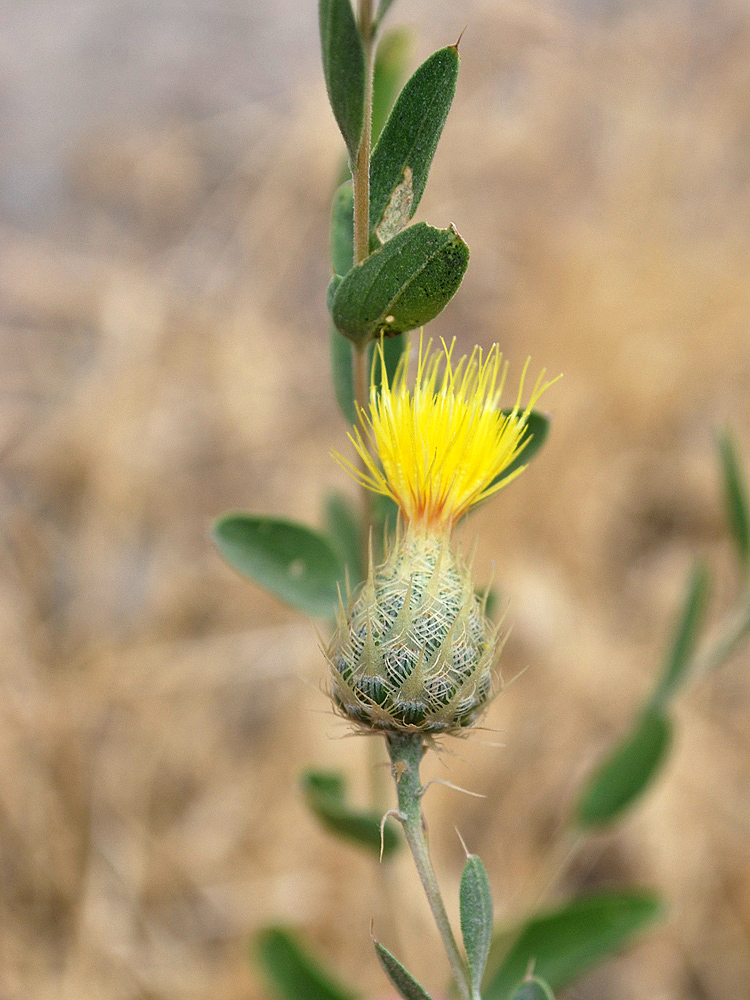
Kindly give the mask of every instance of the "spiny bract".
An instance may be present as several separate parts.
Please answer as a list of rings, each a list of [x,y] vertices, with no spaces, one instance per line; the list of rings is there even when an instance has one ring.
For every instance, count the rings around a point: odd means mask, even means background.
[[[341,609],[337,629],[327,651],[334,702],[343,715],[365,727],[378,730],[452,732],[473,724],[486,706],[493,688],[493,667],[498,629],[487,620],[482,603],[475,595],[469,571],[449,547],[446,538],[429,534],[408,532],[397,540],[383,564],[372,571],[347,610]]]

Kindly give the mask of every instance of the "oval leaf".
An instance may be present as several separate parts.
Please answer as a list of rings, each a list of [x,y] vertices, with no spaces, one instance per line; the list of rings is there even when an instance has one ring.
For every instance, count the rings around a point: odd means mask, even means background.
[[[493,905],[489,881],[486,870],[480,858],[475,855],[469,855],[464,866],[460,888],[460,915],[462,936],[468,960],[472,990],[478,992],[489,952],[492,935],[493,921]]]
[[[353,842],[379,856],[381,851],[381,816],[374,812],[361,812],[348,807],[345,800],[346,788],[344,776],[337,772],[320,772],[311,770],[303,773],[301,783],[308,807],[328,830],[343,839]],[[401,841],[393,826],[386,823],[383,828],[382,845],[383,858],[391,855],[399,848]]]
[[[696,645],[701,623],[707,602],[709,578],[706,566],[701,562],[694,567],[688,586],[683,608],[678,622],[663,673],[652,700],[653,705],[663,705],[675,692],[684,678]]]
[[[458,50],[454,45],[436,52],[423,63],[405,85],[395,104],[372,154],[370,173],[370,226],[375,233],[380,229],[384,215],[397,189],[407,181],[411,191],[410,198],[401,200],[406,207],[403,225],[407,223],[416,209],[423,194],[432,160],[454,96],[459,68]]]
[[[635,935],[659,917],[663,911],[655,896],[639,893],[601,894],[578,900],[557,910],[534,917],[512,933],[513,943],[496,971],[489,979],[482,992],[483,1000],[509,1000],[521,985],[532,962],[535,974],[555,990],[560,990],[608,955],[617,951]]]
[[[356,156],[364,121],[365,61],[362,43],[349,0],[319,0],[319,21],[323,66],[327,90],[332,109],[352,159]]]
[[[255,940],[251,955],[260,967],[277,996],[284,1000],[341,1000],[356,1000],[357,994],[341,985],[306,952],[291,933],[282,928],[269,927],[260,931]]]
[[[554,1000],[554,996],[549,986],[538,978],[534,977],[526,982],[513,993],[512,1000]]]
[[[468,264],[469,248],[454,229],[438,230],[422,222],[400,233],[347,273],[336,290],[332,305],[332,318],[338,330],[356,344],[368,342],[380,335],[389,336],[420,327],[439,314],[458,289]]]
[[[430,996],[426,991],[417,981],[386,948],[373,938],[373,942],[377,956],[388,978],[404,1000],[431,1000]]]
[[[671,742],[672,728],[669,718],[656,706],[650,706],[642,713],[633,729],[624,740],[594,773],[583,792],[577,808],[577,820],[583,827],[598,827],[610,824],[645,790],[665,757]]]
[[[229,564],[289,605],[312,616],[333,617],[338,606],[338,589],[344,582],[344,566],[326,537],[303,525],[284,520],[238,512],[228,514],[218,519],[213,526],[213,538],[220,553]]]
[[[733,439],[729,433],[725,432],[719,437],[717,442],[721,461],[723,486],[727,519],[741,564],[746,570],[750,565],[750,507]]]

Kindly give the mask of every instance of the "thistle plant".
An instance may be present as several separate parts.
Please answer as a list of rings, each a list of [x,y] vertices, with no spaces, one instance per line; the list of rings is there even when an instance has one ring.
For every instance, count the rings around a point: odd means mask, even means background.
[[[470,732],[501,688],[498,664],[503,628],[489,614],[489,590],[480,595],[471,562],[454,544],[453,529],[475,508],[515,481],[546,440],[550,420],[535,407],[553,383],[542,370],[527,393],[528,361],[519,378],[512,406],[501,405],[509,369],[497,345],[459,357],[455,340],[438,344],[420,332],[412,360],[406,338],[440,313],[460,287],[470,250],[451,222],[441,229],[413,220],[454,94],[459,68],[458,45],[445,46],[425,61],[396,95],[405,46],[402,33],[380,34],[391,0],[359,0],[355,13],[349,0],[320,0],[320,31],[327,92],[348,153],[346,177],[332,196],[329,354],[336,397],[348,425],[352,452],[334,457],[360,487],[358,507],[337,494],[326,503],[326,531],[272,517],[233,512],[217,521],[214,538],[229,563],[294,607],[326,621],[327,688],[335,709],[356,731],[385,742],[394,781],[395,806],[387,810],[377,801],[365,812],[350,808],[341,774],[308,770],[301,781],[308,805],[329,831],[372,853],[384,865],[401,844],[389,819],[400,823],[442,939],[456,992],[462,1000],[545,1000],[660,916],[662,905],[650,891],[624,891],[584,897],[549,911],[521,914],[496,937],[489,877],[480,859],[468,851],[460,888],[460,944],[451,926],[429,854],[422,812],[421,758],[441,740]],[[729,658],[750,631],[750,589],[744,588],[726,620],[706,639],[700,638],[709,587],[707,569],[696,562],[655,689],[622,741],[586,781],[567,825],[575,844],[616,822],[643,792],[668,755],[672,730],[671,702],[686,678],[703,676]],[[352,994],[319,968],[288,931],[272,927],[258,937],[257,953],[273,987],[286,999],[344,1000]],[[724,435],[719,450],[729,523],[746,580],[750,566],[750,520],[741,470],[729,435]],[[387,948],[375,941],[376,955],[393,986],[405,1000],[430,1000],[426,991]]]

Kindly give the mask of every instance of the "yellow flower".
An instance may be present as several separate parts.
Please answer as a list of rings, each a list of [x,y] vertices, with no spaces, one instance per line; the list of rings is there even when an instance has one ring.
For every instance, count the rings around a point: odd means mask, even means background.
[[[415,386],[408,389],[408,351],[402,358],[391,386],[384,375],[382,387],[371,386],[369,416],[363,410],[360,414],[364,435],[356,428],[350,437],[363,464],[361,469],[339,456],[335,457],[359,483],[376,493],[390,496],[398,505],[407,525],[424,528],[430,532],[447,532],[470,508],[491,496],[523,471],[524,465],[502,475],[522,452],[531,437],[527,424],[529,414],[543,392],[556,380],[544,382],[544,369],[537,380],[524,409],[521,402],[528,361],[524,367],[515,406],[507,414],[497,409],[508,369],[495,343],[485,357],[478,346],[454,366],[452,357],[455,341],[434,351],[430,340],[425,350],[421,339]]]

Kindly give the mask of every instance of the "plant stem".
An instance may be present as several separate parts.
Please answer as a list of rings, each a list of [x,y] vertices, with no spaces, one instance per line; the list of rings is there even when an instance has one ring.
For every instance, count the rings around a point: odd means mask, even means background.
[[[352,166],[354,205],[353,213],[354,223],[354,263],[361,263],[369,254],[369,179],[372,125],[373,61],[373,32],[371,0],[358,0],[358,24],[364,52],[365,66],[364,120],[361,138],[355,162]]]
[[[738,606],[729,613],[722,624],[717,630],[719,637],[714,643],[702,656],[698,656],[693,666],[693,672],[696,679],[701,679],[720,666],[734,654],[742,641],[750,632],[750,588],[746,588],[739,600]]]
[[[354,265],[361,263],[369,255],[369,208],[370,190],[369,177],[372,129],[373,59],[374,37],[371,0],[358,0],[358,22],[365,58],[365,76],[364,117],[362,134],[355,162],[351,164],[353,189],[353,227]],[[367,346],[363,345],[353,347],[353,375],[355,407],[358,414],[368,404],[369,388],[367,365]],[[372,506],[370,492],[362,486],[363,528],[361,546],[363,567],[367,568],[370,531],[372,524]],[[364,463],[360,458],[360,467],[364,470]]]
[[[386,736],[386,742],[392,764],[392,772],[397,785],[399,813],[404,833],[449,959],[459,995],[464,1000],[471,1000],[471,987],[466,963],[460,952],[448,918],[431,861],[425,833],[425,825],[421,807],[422,789],[419,772],[419,767],[425,748],[423,735],[416,733],[394,734]]]

